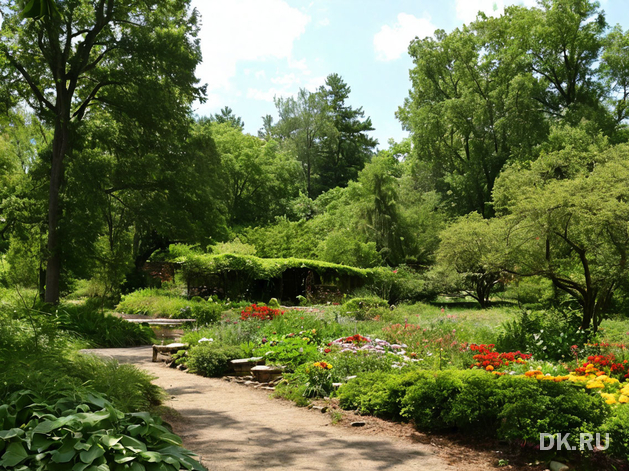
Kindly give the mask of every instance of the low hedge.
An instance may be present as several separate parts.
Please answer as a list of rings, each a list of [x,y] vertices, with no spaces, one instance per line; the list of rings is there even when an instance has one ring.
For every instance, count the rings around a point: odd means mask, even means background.
[[[597,432],[604,426],[614,430],[621,427],[622,421],[605,422],[612,415],[610,406],[606,404],[600,394],[590,393],[584,385],[566,382],[538,381],[516,376],[498,376],[477,370],[415,371],[407,373],[387,373],[379,372],[363,375],[342,386],[338,392],[341,407],[375,415],[380,417],[401,420],[412,420],[419,429],[426,431],[455,430],[485,434],[497,438],[535,443],[539,443],[540,433],[568,433],[577,441],[580,432]],[[623,432],[616,440],[627,440],[627,434]]]
[[[231,360],[243,357],[243,352],[239,347],[222,345],[205,341],[202,345],[195,346],[188,351],[185,363],[191,372],[197,374],[208,377],[219,377],[228,372]]]

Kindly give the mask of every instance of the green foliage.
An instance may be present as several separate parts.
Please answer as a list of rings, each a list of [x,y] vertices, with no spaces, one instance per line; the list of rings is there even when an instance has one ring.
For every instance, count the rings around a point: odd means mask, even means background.
[[[442,282],[441,292],[453,292],[460,290],[476,299],[482,307],[487,307],[492,290],[500,283],[503,273],[501,268],[503,264],[500,258],[504,252],[504,247],[506,236],[506,228],[499,219],[485,220],[477,213],[472,213],[461,218],[442,232],[440,245],[437,254],[437,267],[434,273],[434,277]]]
[[[230,361],[234,359],[242,358],[243,352],[239,347],[223,345],[216,342],[204,342],[202,345],[195,346],[188,351],[187,360],[187,365],[190,372],[209,377],[219,377],[225,374],[230,368]]]
[[[287,367],[288,371],[295,371],[300,365],[316,361],[321,356],[316,345],[308,338],[302,338],[298,336],[270,342],[254,350],[254,356],[263,357],[267,360],[267,362]]]
[[[240,271],[245,276],[252,280],[269,279],[277,277],[290,268],[308,268],[316,271],[322,275],[336,276],[345,275],[365,278],[371,273],[369,270],[314,260],[285,258],[275,259],[270,259],[230,254],[223,254],[217,255],[194,253],[192,252],[183,257],[177,257],[176,261],[181,263],[183,275],[186,280],[196,276],[204,276],[219,274],[229,271]]]
[[[116,309],[127,314],[140,314],[154,317],[177,318],[183,319],[194,318],[201,326],[217,321],[226,307],[223,303],[217,303],[211,300],[206,301],[199,297],[187,299],[175,290],[148,288],[135,291],[123,297]]]
[[[269,222],[274,218],[287,212],[289,201],[299,195],[299,191],[302,187],[298,162],[290,155],[282,152],[278,143],[273,140],[267,142],[248,134],[244,134],[241,128],[228,122],[206,124],[221,158],[221,172],[224,182],[225,194],[221,195],[227,210],[232,225],[243,225]],[[251,252],[237,252],[247,254]]]
[[[547,308],[551,306],[555,300],[556,294],[553,288],[551,281],[543,278],[530,277],[528,278],[517,279],[512,282],[505,285],[505,291],[496,294],[503,300],[514,301],[520,306],[525,306],[530,309],[534,309]]]
[[[573,359],[574,354],[571,348],[574,345],[582,346],[588,341],[587,333],[580,328],[578,313],[569,310],[563,311],[552,309],[546,311],[533,311],[523,310],[518,319],[502,324],[503,333],[498,336],[496,344],[499,351],[521,351],[533,354],[535,360],[569,361]]]
[[[350,299],[345,303],[343,305],[343,310],[351,315],[355,316],[359,320],[363,320],[367,318],[371,318],[375,315],[374,312],[381,308],[388,308],[389,306],[387,301],[377,297],[365,297],[363,298],[354,298]]]
[[[155,378],[146,372],[128,364],[120,364],[116,360],[98,357],[94,355],[76,354],[70,357],[70,362],[61,369],[66,375],[77,379],[85,386],[106,396],[116,407],[124,412],[130,412],[151,410],[160,404],[166,397],[165,392],[151,381]]]
[[[27,223],[36,232],[45,236],[44,220],[48,219],[47,301],[55,303],[59,301],[62,264],[71,273],[93,258],[96,242],[106,233],[114,253],[118,236],[134,228],[135,246],[143,252],[150,236],[172,237],[178,229],[184,234],[209,222],[208,213],[219,216],[214,206],[197,196],[208,191],[198,189],[184,180],[198,181],[207,165],[192,169],[186,164],[190,153],[181,152],[182,142],[186,142],[191,103],[203,95],[204,89],[198,86],[194,71],[201,58],[197,34],[197,15],[189,9],[189,2],[152,2],[140,4],[121,0],[110,2],[105,11],[88,0],[79,0],[69,3],[54,2],[60,15],[44,15],[39,21],[25,21],[17,8],[4,8],[0,60],[4,83],[21,83],[12,89],[16,101],[29,104],[44,125],[54,129],[54,135],[33,166],[25,166],[33,183],[49,181],[49,191],[37,183],[19,197],[25,207],[37,205],[37,211],[21,211],[20,217],[33,216]],[[179,217],[176,224],[165,226],[172,214],[165,210],[164,199],[178,208],[200,202],[194,217],[202,224],[187,224],[192,218]],[[55,65],[49,60],[51,51],[64,51],[68,36],[75,38],[74,46],[58,57]],[[121,277],[113,271],[115,255],[106,259],[109,282],[117,282]],[[30,40],[42,35],[47,37],[46,44]],[[52,3],[32,1],[26,7]],[[63,89],[55,87],[60,81],[67,85]],[[186,193],[179,191],[185,185]]]
[[[334,390],[333,383],[333,372],[334,366],[325,362],[317,362],[313,363],[307,363],[299,367],[295,373],[295,376],[300,375],[303,377],[302,381],[305,386],[303,391],[303,395],[310,398],[317,397],[321,398],[330,396]]]
[[[26,470],[85,469],[91,467],[95,469],[108,469],[127,464],[128,469],[176,471],[182,468],[198,470],[206,469],[193,459],[195,455],[181,447],[181,439],[163,425],[160,419],[145,412],[126,414],[118,410],[102,396],[97,394],[58,394],[45,398],[26,389],[13,394],[3,406],[0,421],[0,449],[3,453],[0,466],[9,470]]]
[[[345,186],[355,177],[372,155],[377,142],[365,133],[373,129],[370,118],[363,119],[364,115],[362,108],[354,109],[346,103],[351,90],[338,74],[332,74],[327,77],[325,85],[313,94],[302,88],[296,97],[276,98],[275,103],[280,119],[278,123],[271,127],[270,122],[265,123],[266,133],[278,137],[284,149],[294,154],[301,164],[306,183],[307,196],[313,198],[332,188]]]
[[[59,307],[56,313],[60,328],[66,331],[75,333],[81,338],[99,347],[127,347],[152,344],[155,340],[155,336],[150,327],[135,324],[101,311],[95,302],[87,302],[83,305],[71,304],[65,304]]]
[[[332,373],[334,382],[345,382],[347,377],[354,376],[377,371],[390,371],[392,365],[398,358],[393,355],[385,355],[375,354],[359,351],[354,353],[353,352],[331,353],[324,356],[324,360],[331,363],[333,366]]]
[[[303,381],[300,375],[295,375],[287,374],[283,376],[283,381],[278,384],[274,392],[274,397],[283,398],[291,401],[299,407],[305,407],[309,405],[310,401],[306,392],[306,385]]]
[[[449,370],[441,372],[412,371],[405,374],[376,372],[359,377],[342,386],[338,393],[341,406],[346,409],[357,408],[362,412],[390,418],[412,419],[419,429],[424,431],[454,429],[468,432],[473,431],[504,439],[538,442],[540,433],[569,433],[576,435],[583,430],[593,430],[601,426],[610,412],[600,395],[591,393],[582,385],[531,380],[523,377],[495,376],[480,370]]]
[[[236,238],[229,242],[219,243],[211,247],[211,252],[214,254],[226,254],[249,255],[256,255],[256,250],[255,246],[241,242],[240,238]]]
[[[616,457],[623,460],[629,460],[629,429],[626,427],[629,420],[629,408],[625,407],[620,407],[615,410],[615,414],[608,416],[599,431],[604,434],[609,432],[610,444],[607,452]]]
[[[502,265],[512,273],[522,276],[542,276],[552,281],[555,286],[566,293],[583,308],[581,328],[596,331],[619,281],[626,276],[625,245],[629,237],[627,222],[629,218],[629,206],[624,195],[627,190],[626,181],[629,177],[628,146],[620,145],[605,150],[607,144],[594,136],[575,146],[569,142],[561,149],[543,155],[527,168],[515,166],[505,171],[496,184],[495,197],[496,207],[507,230],[502,240],[506,247],[498,248],[497,257],[502,259]]]

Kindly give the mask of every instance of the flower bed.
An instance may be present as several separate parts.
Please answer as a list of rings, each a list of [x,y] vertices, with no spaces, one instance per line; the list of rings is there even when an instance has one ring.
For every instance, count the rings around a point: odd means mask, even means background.
[[[258,306],[256,303],[246,307],[241,311],[241,320],[255,319],[264,320],[272,320],[277,317],[283,315],[285,311],[278,309],[274,309],[267,306]]]

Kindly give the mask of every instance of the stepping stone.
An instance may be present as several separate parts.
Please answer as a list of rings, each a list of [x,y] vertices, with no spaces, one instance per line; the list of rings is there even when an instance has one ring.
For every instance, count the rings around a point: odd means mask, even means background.
[[[276,366],[258,365],[251,368],[251,372],[254,376],[258,382],[263,383],[269,382],[277,379],[281,377],[283,372],[283,368]]]
[[[246,376],[251,375],[251,368],[257,365],[262,365],[265,361],[263,357],[253,357],[251,358],[239,359],[231,360],[231,365],[236,375],[242,376]]]
[[[156,362],[157,360],[158,353],[170,353],[170,354],[178,352],[180,350],[188,349],[188,345],[183,343],[172,343],[167,345],[153,345],[153,351],[152,362]]]

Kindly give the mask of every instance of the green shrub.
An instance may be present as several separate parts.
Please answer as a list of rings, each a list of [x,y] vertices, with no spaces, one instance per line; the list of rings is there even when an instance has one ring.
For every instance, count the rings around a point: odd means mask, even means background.
[[[417,427],[422,430],[436,430],[447,429],[453,425],[448,419],[448,414],[454,402],[464,386],[458,370],[440,372],[439,374],[422,374],[414,384],[407,389],[400,403],[401,407],[400,415],[405,418],[413,420]]]
[[[352,315],[359,320],[363,320],[372,318],[375,311],[380,308],[389,308],[388,302],[383,299],[376,296],[367,297],[353,298],[343,304],[343,311]]]
[[[185,308],[180,309],[179,313],[172,316],[173,318],[180,319],[195,319],[199,325],[205,325],[212,324],[219,320],[224,309],[222,304],[202,300],[194,302],[194,298]]]
[[[401,401],[408,387],[418,381],[425,379],[430,379],[432,373],[423,371],[415,371],[407,373],[376,371],[353,379],[340,387],[337,394],[342,408],[349,409],[357,409],[362,413],[368,413],[378,417],[393,419],[401,419]]]
[[[127,347],[152,344],[155,340],[155,336],[150,327],[129,322],[125,320],[99,311],[92,301],[83,305],[65,304],[58,309],[57,314],[60,328],[74,333],[95,346],[104,347]]]
[[[335,382],[344,382],[347,377],[378,371],[390,371],[393,363],[399,360],[399,356],[389,355],[374,354],[370,352],[358,351],[356,352],[345,352],[326,355],[323,360],[330,362],[334,367],[332,371]]]
[[[468,370],[424,371],[415,370],[404,374],[376,372],[359,377],[342,386],[338,392],[341,407],[388,418],[413,420],[418,428],[425,431],[451,429],[482,432],[487,435],[504,439],[537,442],[541,433],[570,433],[574,438],[582,431],[597,430],[610,413],[610,409],[599,394],[589,392],[584,386],[566,382],[538,381],[510,375],[498,377],[482,371]],[[608,422],[607,428],[614,428],[616,422]]]
[[[181,319],[194,318],[201,326],[213,323],[220,319],[221,313],[227,308],[224,304],[218,303],[213,300],[206,301],[202,298],[197,296],[190,299],[184,298],[179,290],[147,288],[139,290],[124,296],[118,305],[117,310],[126,314],[147,315],[153,317],[161,317]]]
[[[274,397],[287,399],[295,403],[299,407],[304,407],[309,405],[310,401],[306,394],[306,385],[301,378],[295,380],[294,375],[288,374],[284,376],[283,381],[277,385],[274,393]]]
[[[118,410],[102,396],[94,393],[81,394],[63,393],[46,398],[27,390],[22,390],[13,394],[0,408],[0,467],[7,470],[24,471],[103,469],[124,469],[176,471],[183,469],[205,470],[203,466],[193,459],[194,455],[181,446],[181,439],[161,424],[161,420],[145,412],[126,414]]]
[[[103,358],[92,355],[77,354],[73,356],[71,361],[61,366],[60,370],[69,377],[76,378],[84,385],[106,395],[113,404],[124,412],[131,412],[149,410],[159,405],[166,396],[164,391],[158,386],[152,383],[154,377],[132,365],[126,364],[121,364],[116,360]]]
[[[496,342],[497,351],[525,351],[532,354],[536,360],[565,361],[572,360],[571,345],[584,345],[587,340],[587,333],[580,329],[579,313],[571,310],[562,311],[552,309],[545,311],[522,311],[520,317],[510,322],[506,322],[501,326],[503,331],[499,336]]]
[[[511,440],[521,440],[534,443],[538,442],[540,433],[570,433],[572,439],[577,439],[580,432],[593,430],[601,425],[610,412],[610,408],[598,393],[589,393],[583,385],[577,385],[569,382],[531,381],[523,378],[504,376],[497,382],[502,394],[502,407],[499,415],[500,423],[498,437]]]
[[[187,365],[190,372],[209,377],[219,377],[227,373],[230,367],[230,361],[234,359],[242,358],[243,353],[239,347],[222,345],[205,341],[202,345],[195,346],[188,351],[188,356]]]
[[[268,362],[284,366],[290,371],[295,371],[300,365],[318,360],[321,356],[316,345],[309,340],[305,340],[299,337],[294,337],[270,342],[254,350],[254,355],[265,357]]]
[[[629,427],[626,425],[629,424],[629,407],[624,405],[614,409],[615,414],[610,415],[600,428],[599,433],[604,434],[609,433],[610,443],[607,453],[615,457],[629,462]]]

